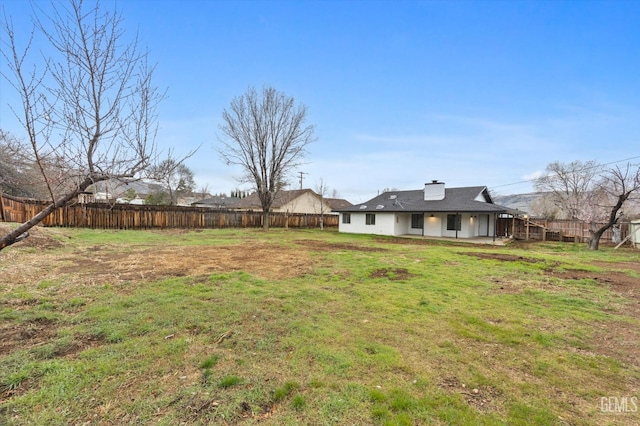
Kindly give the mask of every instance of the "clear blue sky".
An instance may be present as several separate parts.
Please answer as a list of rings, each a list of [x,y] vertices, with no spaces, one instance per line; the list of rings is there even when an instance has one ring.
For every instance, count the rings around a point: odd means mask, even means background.
[[[640,1],[542,1],[459,1],[325,1],[118,0],[117,6],[124,14],[127,32],[138,32],[157,65],[156,84],[169,90],[160,110],[159,146],[183,153],[202,143],[199,153],[185,163],[193,170],[199,187],[207,184],[211,192],[228,192],[238,186],[239,170],[223,165],[215,151],[222,110],[250,86],[271,85],[309,107],[309,123],[315,125],[318,139],[310,148],[304,167],[304,187],[314,188],[321,180],[353,203],[365,201],[383,188],[416,189],[435,178],[451,186],[487,185],[494,194],[524,193],[533,190],[527,180],[540,174],[551,161],[597,160],[604,163],[640,156]],[[21,0],[1,0],[6,12],[19,21],[28,18],[29,4]],[[13,99],[3,81],[0,127],[19,135],[5,105]],[[291,176],[292,187],[298,187],[297,177]]]

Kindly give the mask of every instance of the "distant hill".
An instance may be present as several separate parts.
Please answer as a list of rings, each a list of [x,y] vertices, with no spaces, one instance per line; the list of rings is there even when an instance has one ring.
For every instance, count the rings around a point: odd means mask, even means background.
[[[492,197],[494,202],[499,205],[519,210],[530,213],[532,210],[532,205],[534,201],[543,196],[543,193],[536,192],[534,193],[517,194],[507,195],[497,195]]]
[[[523,211],[533,216],[544,214],[540,211],[542,204],[539,204],[537,209],[534,208],[534,202],[548,193],[542,192],[536,192],[534,193],[517,194],[507,195],[497,195],[492,197],[495,204]],[[640,218],[640,199],[635,199],[631,198],[626,203],[623,209],[625,214],[626,220]]]

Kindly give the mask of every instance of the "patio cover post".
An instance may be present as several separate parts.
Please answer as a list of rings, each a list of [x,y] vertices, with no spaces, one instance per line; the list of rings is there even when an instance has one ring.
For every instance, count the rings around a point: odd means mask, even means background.
[[[496,239],[497,227],[497,216],[495,212],[493,213],[494,223],[493,241],[495,244]]]
[[[458,236],[458,217],[459,213],[457,211],[456,213],[454,225],[455,231],[455,237],[457,240]],[[461,217],[460,219],[460,224],[461,222]]]

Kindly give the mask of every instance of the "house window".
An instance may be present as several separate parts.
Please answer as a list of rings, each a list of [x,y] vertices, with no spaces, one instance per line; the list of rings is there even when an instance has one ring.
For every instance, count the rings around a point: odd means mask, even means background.
[[[351,218],[350,213],[343,213],[342,216],[342,223],[345,224],[350,224],[351,222]]]
[[[461,215],[459,214],[448,214],[447,217],[447,230],[455,230],[460,231],[461,229]]]
[[[366,225],[375,225],[375,214],[369,213],[367,213],[366,216],[365,221]]]
[[[414,229],[422,229],[423,227],[424,219],[424,215],[422,214],[412,214],[411,219],[411,228]]]

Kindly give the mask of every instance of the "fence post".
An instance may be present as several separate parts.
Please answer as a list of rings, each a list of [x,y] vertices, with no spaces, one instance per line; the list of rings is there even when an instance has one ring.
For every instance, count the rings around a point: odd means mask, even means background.
[[[0,221],[4,222],[6,221],[5,219],[4,204],[2,195],[0,192]]]

